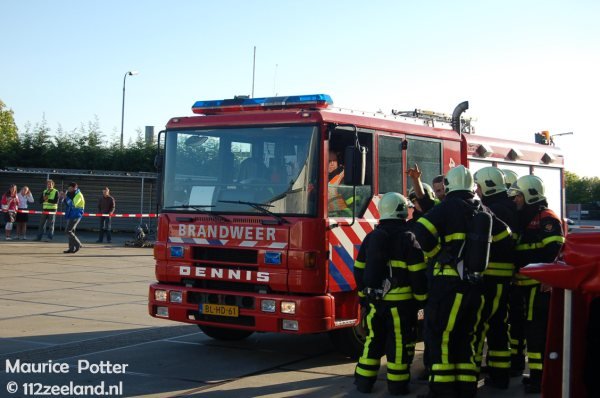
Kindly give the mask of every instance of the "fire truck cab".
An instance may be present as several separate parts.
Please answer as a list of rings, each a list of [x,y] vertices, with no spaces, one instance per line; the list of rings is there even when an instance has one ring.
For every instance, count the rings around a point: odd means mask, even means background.
[[[470,134],[471,124],[457,112],[452,117],[425,111],[395,112],[391,115],[335,109],[328,95],[255,98],[196,102],[192,109],[196,116],[172,118],[159,136],[160,204],[157,237],[154,249],[157,282],[150,286],[148,308],[151,316],[198,325],[207,335],[219,339],[232,340],[245,338],[254,332],[310,333],[331,332],[334,344],[347,355],[359,355],[362,342],[356,286],[353,276],[353,264],[362,240],[375,227],[379,217],[377,206],[380,195],[392,191],[406,194],[411,187],[406,175],[407,168],[418,163],[425,183],[460,163],[476,169],[489,165],[511,169],[520,174],[534,173],[541,176],[550,188],[551,205],[558,212],[563,212],[562,157],[558,149],[550,146],[493,139]],[[331,152],[343,170],[343,177],[330,179]]]

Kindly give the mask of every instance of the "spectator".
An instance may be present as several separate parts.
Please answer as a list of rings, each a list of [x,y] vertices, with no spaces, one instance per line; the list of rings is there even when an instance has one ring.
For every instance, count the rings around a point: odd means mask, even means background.
[[[61,194],[61,197],[64,201],[66,206],[65,209],[65,217],[67,221],[66,231],[69,239],[68,247],[69,248],[62,253],[75,253],[81,249],[82,245],[75,233],[76,228],[79,223],[80,222],[84,212],[85,202],[83,195],[75,182],[70,182],[67,193]]]
[[[98,209],[99,213],[106,214],[113,214],[115,211],[115,200],[110,194],[110,190],[108,187],[104,187],[102,191],[103,194],[100,198],[98,204]],[[106,234],[107,242],[111,243],[111,216],[100,216],[100,224],[99,237],[96,243],[102,243],[103,241],[104,234]]]
[[[29,219],[29,214],[27,213],[18,212],[16,216],[17,234],[17,239],[27,240],[26,234],[27,230],[27,223]],[[28,203],[34,203],[34,199],[31,192],[27,186],[23,186],[17,195],[19,200],[19,209],[28,209]]]
[[[15,184],[11,184],[8,190],[2,197],[1,202],[2,210],[4,213],[6,240],[11,240],[11,232],[13,228],[13,225],[16,219],[16,215],[19,207],[19,200],[17,194],[17,187]]]
[[[42,238],[42,236],[46,231],[46,226],[48,231],[47,235],[49,240],[53,240],[56,212],[58,208],[59,192],[54,187],[54,181],[50,179],[47,182],[47,188],[42,193],[40,199],[42,206],[43,213],[40,218],[37,236],[35,240],[39,242]]]

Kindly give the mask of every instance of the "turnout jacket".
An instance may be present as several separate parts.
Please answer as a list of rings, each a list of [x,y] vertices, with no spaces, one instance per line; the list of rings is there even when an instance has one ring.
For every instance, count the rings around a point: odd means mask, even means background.
[[[405,220],[382,220],[376,228],[366,236],[359,250],[354,266],[354,275],[360,296],[364,296],[363,292],[364,288],[381,289],[385,279],[389,277],[391,268],[391,290],[383,297],[383,301],[398,301],[414,299],[418,301],[425,301],[427,297],[427,286],[426,267],[421,249],[413,234],[409,229]]]
[[[558,216],[551,210],[547,208],[546,201],[532,205],[526,205],[523,210],[519,212],[520,230],[519,237],[516,248],[516,265],[518,269],[532,263],[546,263],[553,262],[557,256],[565,240],[561,222]],[[521,275],[517,273],[517,285],[533,284],[540,283],[536,281]]]
[[[482,198],[482,203],[486,206],[493,212],[494,216],[506,225],[512,239],[503,239],[493,238],[490,250],[490,261],[484,275],[503,277],[513,277],[515,270],[514,261],[515,263],[515,248],[514,244],[518,237],[518,224],[517,209],[513,200],[509,198],[506,192],[502,192],[494,195],[488,196]]]
[[[468,229],[467,223],[470,222],[470,215],[477,207],[482,206],[482,211],[492,212],[486,207],[481,205],[479,201],[474,199],[474,193],[467,191],[455,191],[447,194],[443,201],[417,220],[414,227],[415,236],[427,257],[432,258],[438,255],[434,275],[459,276],[456,267],[460,259],[461,251],[467,237]],[[512,247],[509,228],[501,221],[497,217],[493,217],[492,234],[492,246],[490,250],[490,262],[509,262],[510,259],[504,256],[511,255],[512,250],[505,254],[504,247]],[[441,245],[438,244],[438,238]]]

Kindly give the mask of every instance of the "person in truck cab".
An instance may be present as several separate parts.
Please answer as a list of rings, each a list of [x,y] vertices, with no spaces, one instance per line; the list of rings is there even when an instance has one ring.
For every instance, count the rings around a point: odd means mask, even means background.
[[[340,160],[340,154],[333,150],[330,150],[328,156],[328,178],[329,184],[328,195],[328,208],[330,215],[336,216],[349,217],[353,216],[351,207],[354,199],[352,196],[345,198],[343,189],[336,188],[336,186],[342,185],[344,181],[344,167],[339,160]]]

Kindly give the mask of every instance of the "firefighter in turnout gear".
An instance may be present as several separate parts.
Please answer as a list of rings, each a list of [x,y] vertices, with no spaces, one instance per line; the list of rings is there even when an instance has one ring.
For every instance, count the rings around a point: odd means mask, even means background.
[[[511,354],[511,363],[510,376],[522,376],[525,366],[525,311],[525,304],[522,298],[517,291],[517,283],[522,283],[514,277],[510,287],[508,311],[508,317]],[[501,169],[505,178],[505,184],[508,190],[516,182],[519,177],[514,171],[507,169]],[[517,216],[517,225],[509,224],[512,230],[514,240],[517,241],[519,237],[518,214]]]
[[[507,189],[509,189],[512,184],[518,179],[518,175],[513,171],[508,169],[501,169],[502,173],[504,174],[505,184]]]
[[[475,273],[472,274],[462,267],[466,262],[467,249],[463,254],[463,249],[467,244],[470,216],[482,206],[474,197],[474,182],[471,172],[462,165],[449,170],[445,179],[446,196],[443,201],[417,220],[414,230],[416,237],[428,258],[437,256],[428,300],[425,312],[425,337],[431,369],[429,380],[429,398],[445,397],[475,397],[479,370],[479,365],[476,361],[476,335],[483,304],[480,285],[481,277]],[[487,263],[487,253],[485,253],[482,263]],[[441,241],[441,248],[438,244],[438,237]]]
[[[355,381],[358,391],[365,393],[370,392],[376,380],[381,358],[385,354],[387,358],[387,380],[389,393],[393,395],[404,395],[409,393],[410,369],[416,323],[416,314],[420,303],[427,299],[427,284],[423,254],[413,234],[409,231],[406,221],[409,203],[404,196],[394,192],[383,194],[379,203],[380,223],[373,231],[366,236],[360,248],[354,267],[354,275],[365,313],[364,321],[368,332],[363,351],[355,370]]]
[[[409,199],[414,205],[412,220],[416,220],[428,211],[435,205],[439,204],[440,200],[436,198],[435,194],[431,186],[421,181],[422,172],[416,163],[413,168],[409,168],[406,173],[412,182],[412,187],[409,191]]]
[[[505,389],[509,386],[511,358],[510,341],[507,318],[508,314],[508,302],[510,285],[515,272],[514,257],[514,240],[510,235],[503,239],[495,235],[491,246],[490,259],[487,269],[483,273],[483,281],[482,285],[484,302],[477,345],[477,361],[481,362],[484,341],[487,337],[488,350],[486,359],[489,376],[486,380],[486,384],[498,388]],[[483,204],[491,210],[495,216],[507,225],[512,232],[518,229],[516,205],[507,195],[505,177],[501,170],[495,167],[485,167],[475,173],[476,192],[481,199]]]
[[[513,197],[518,210],[519,222],[519,237],[516,248],[516,259],[515,263],[518,269],[532,263],[546,263],[553,262],[558,255],[564,241],[564,236],[560,219],[552,210],[548,209],[543,181],[538,176],[528,175],[519,178],[509,189],[508,194]],[[514,335],[511,324],[511,338],[521,343],[526,341],[530,377],[524,379],[526,393],[540,393],[545,353],[546,334],[549,306],[550,292],[536,280],[517,274],[514,291],[515,301],[520,305],[514,310],[522,310],[524,320],[524,336]],[[522,359],[519,355],[522,351],[512,357],[513,365],[521,363]]]

